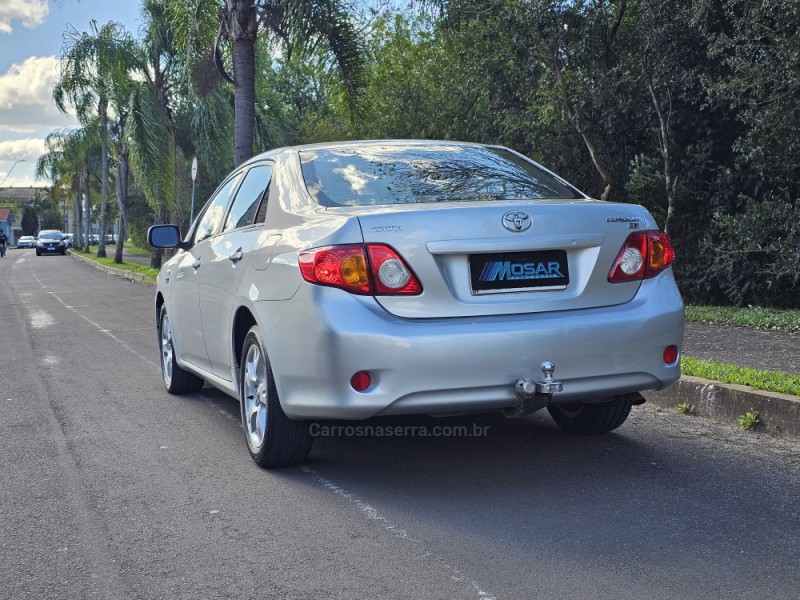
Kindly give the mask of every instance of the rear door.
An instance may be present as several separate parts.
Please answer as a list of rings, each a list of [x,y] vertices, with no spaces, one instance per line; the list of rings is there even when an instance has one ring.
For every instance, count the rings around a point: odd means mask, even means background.
[[[210,242],[205,262],[199,277],[198,292],[203,335],[212,373],[228,381],[232,380],[231,360],[232,354],[232,322],[235,299],[244,269],[248,268],[249,254],[262,237],[269,183],[272,172],[272,163],[260,163],[252,166],[246,171],[220,231]]]
[[[197,225],[193,231],[191,248],[177,256],[177,264],[173,270],[174,281],[171,292],[171,317],[175,346],[180,359],[208,372],[211,372],[211,365],[206,349],[199,300],[199,283],[201,275],[213,256],[212,244],[222,224],[231,195],[239,180],[241,172],[237,172],[222,184],[207,203],[198,219]]]

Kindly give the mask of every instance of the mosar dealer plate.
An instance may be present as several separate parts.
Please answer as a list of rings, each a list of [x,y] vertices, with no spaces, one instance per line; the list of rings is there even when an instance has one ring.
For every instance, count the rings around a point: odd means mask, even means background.
[[[478,294],[508,291],[521,291],[529,289],[563,289],[570,283],[566,250],[549,250],[515,253],[479,254],[469,256],[471,284],[473,293]]]

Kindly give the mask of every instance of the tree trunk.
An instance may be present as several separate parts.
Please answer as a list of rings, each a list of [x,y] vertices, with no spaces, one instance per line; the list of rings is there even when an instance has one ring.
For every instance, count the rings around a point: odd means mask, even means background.
[[[258,12],[249,0],[228,0],[222,16],[227,35],[232,45],[234,81],[235,135],[234,163],[236,167],[253,156],[255,118],[255,42],[258,31]]]
[[[668,227],[675,210],[675,193],[677,185],[677,177],[673,177],[670,150],[672,142],[669,124],[670,114],[665,114],[657,97],[654,85],[647,66],[646,51],[642,59],[642,67],[646,83],[659,123],[660,150],[664,164],[663,171],[666,197],[667,201],[667,211],[663,231],[668,234]]]
[[[83,217],[84,233],[85,234],[84,241],[84,251],[88,254],[90,251],[90,174],[88,166],[84,166],[84,200],[83,209],[84,213]]]
[[[77,179],[77,184],[74,190],[75,194],[73,202],[73,225],[72,229],[73,239],[73,246],[79,248],[81,247],[80,238],[81,240],[80,233],[82,231],[81,224],[81,211],[80,207],[81,203],[81,188],[80,179]]]
[[[593,140],[581,125],[573,109],[570,101],[566,83],[561,68],[561,62],[556,51],[555,56],[550,60],[544,61],[555,77],[563,110],[569,121],[582,138],[591,158],[593,165],[600,175],[605,185],[605,189],[601,195],[601,200],[609,200],[615,188],[613,179],[609,171],[601,160]]]
[[[151,256],[150,267],[157,269],[161,268],[163,256],[163,250],[159,248],[154,248]],[[163,223],[163,204],[159,203],[157,207],[154,219],[154,225],[158,225]]]
[[[98,243],[97,258],[106,258],[106,237],[107,221],[108,199],[108,167],[109,159],[108,136],[108,121],[107,108],[108,102],[106,98],[101,96],[98,105],[98,110],[100,118],[101,134],[101,200],[100,233]]]
[[[120,159],[118,168],[117,185],[117,193],[119,212],[119,228],[114,260],[118,264],[122,263],[123,257],[124,242],[127,235],[127,218],[126,214],[127,206],[128,184],[128,170],[127,147],[121,143],[119,151]]]

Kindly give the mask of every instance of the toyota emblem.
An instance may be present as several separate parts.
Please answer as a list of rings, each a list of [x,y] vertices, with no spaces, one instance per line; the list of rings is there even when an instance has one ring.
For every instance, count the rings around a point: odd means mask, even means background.
[[[502,221],[503,226],[508,230],[512,232],[519,232],[524,231],[530,228],[532,222],[531,218],[527,213],[520,211],[512,211],[504,214]]]

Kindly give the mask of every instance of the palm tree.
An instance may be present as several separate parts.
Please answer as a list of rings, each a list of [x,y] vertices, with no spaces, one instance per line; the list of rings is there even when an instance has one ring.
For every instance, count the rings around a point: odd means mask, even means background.
[[[183,0],[165,0],[183,48],[189,49],[200,48],[208,43],[209,26],[212,19],[218,19],[218,27],[214,42],[214,57],[219,71],[234,87],[235,122],[234,162],[237,166],[252,156],[256,116],[256,41],[261,31],[288,56],[294,51],[323,51],[330,57],[337,72],[352,110],[356,109],[358,92],[365,80],[365,68],[361,44],[357,33],[347,14],[343,0],[196,0],[193,11],[187,11]],[[230,44],[233,75],[227,74],[223,62],[220,43],[224,40]]]
[[[99,118],[99,130],[101,150],[101,199],[100,236],[97,257],[105,257],[106,218],[108,202],[109,158],[109,103],[114,91],[114,83],[125,76],[129,62],[120,28],[115,22],[109,22],[100,29],[94,20],[90,22],[91,33],[79,32],[73,28],[66,32],[60,76],[53,92],[54,101],[62,112],[68,112],[67,101],[74,107],[79,121],[84,124],[96,114]]]
[[[83,243],[85,251],[89,253],[89,223],[91,188],[90,178],[96,169],[99,144],[99,122],[95,118],[87,127],[65,131],[56,131],[47,136],[45,141],[46,153],[39,157],[36,166],[36,179],[48,178],[53,184],[66,192],[67,188],[73,195],[73,209],[75,216],[75,222],[82,225],[79,230],[83,232]],[[83,198],[83,218],[80,212],[81,200]]]

